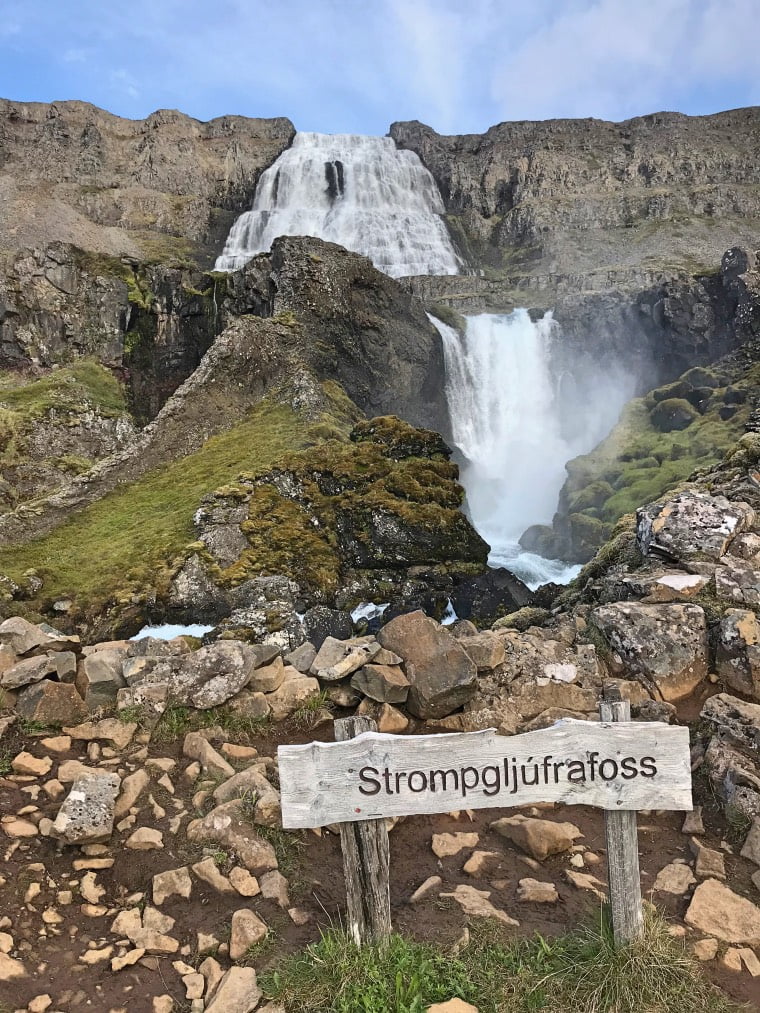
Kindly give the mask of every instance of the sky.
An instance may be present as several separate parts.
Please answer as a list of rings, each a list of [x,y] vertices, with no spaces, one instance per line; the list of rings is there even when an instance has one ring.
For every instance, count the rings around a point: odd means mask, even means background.
[[[442,133],[480,132],[505,120],[589,117],[619,120],[665,109],[698,114],[760,103],[760,0],[323,0],[38,0],[0,0],[0,97],[23,101],[86,100],[124,117],[141,118],[159,108],[175,108],[203,120],[226,114],[289,117],[299,130],[385,134],[393,121],[418,119]]]

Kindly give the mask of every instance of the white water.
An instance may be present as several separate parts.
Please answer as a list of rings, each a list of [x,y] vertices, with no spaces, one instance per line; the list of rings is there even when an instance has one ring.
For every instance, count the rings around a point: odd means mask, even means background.
[[[233,225],[221,256],[217,259],[216,270],[232,271],[240,268],[257,253],[268,251],[277,236],[307,235],[334,242],[370,258],[377,268],[394,277],[421,274],[456,274],[461,266],[442,218],[445,209],[434,179],[414,152],[397,148],[392,138],[354,135],[333,135],[298,132],[292,144],[260,178],[251,210],[241,215]]]
[[[447,376],[446,390],[454,442],[466,460],[461,475],[473,524],[491,546],[490,565],[507,567],[533,588],[549,581],[566,584],[581,568],[522,551],[518,538],[531,524],[550,524],[565,477],[565,462],[592,449],[608,433],[629,393],[617,378],[599,377],[583,399],[574,403],[571,424],[563,418],[551,367],[551,343],[557,327],[550,312],[534,323],[524,308],[507,315],[484,314],[468,317],[465,335],[431,317],[442,336]]]
[[[143,639],[147,637],[151,637],[163,640],[171,640],[181,636],[190,636],[198,638],[213,630],[214,626],[208,626],[199,624],[183,625],[164,624],[156,626],[148,625],[144,627],[134,636],[130,639],[135,640]]]

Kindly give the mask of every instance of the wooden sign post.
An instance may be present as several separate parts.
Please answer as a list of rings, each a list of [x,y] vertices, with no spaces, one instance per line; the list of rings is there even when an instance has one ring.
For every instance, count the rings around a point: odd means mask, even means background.
[[[549,728],[512,736],[500,736],[493,731],[417,736],[403,736],[378,733],[367,719],[353,718],[336,721],[336,741],[278,748],[283,828],[305,828],[340,823],[346,882],[350,933],[359,944],[384,938],[390,931],[388,838],[383,820],[393,816],[442,813],[463,809],[519,807],[540,802],[590,805],[606,810],[610,897],[616,942],[626,944],[641,934],[642,920],[635,810],[648,809],[692,810],[689,729],[657,722],[631,722],[629,704],[608,694],[602,703],[600,723],[565,719]]]

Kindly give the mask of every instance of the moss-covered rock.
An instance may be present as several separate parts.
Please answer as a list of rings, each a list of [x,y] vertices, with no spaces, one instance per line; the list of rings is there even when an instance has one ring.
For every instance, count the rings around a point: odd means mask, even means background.
[[[698,417],[698,412],[686,398],[667,398],[657,404],[649,415],[653,424],[660,432],[668,432],[684,430]]]

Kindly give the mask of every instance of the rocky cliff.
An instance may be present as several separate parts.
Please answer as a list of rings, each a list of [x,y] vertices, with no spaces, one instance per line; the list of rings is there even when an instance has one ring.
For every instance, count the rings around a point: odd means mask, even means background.
[[[291,141],[295,130],[290,120],[225,116],[203,123],[176,111],[159,110],[143,120],[125,120],[84,102],[24,103],[0,100],[0,252],[48,247],[51,242],[61,242],[112,256],[154,261],[191,260],[209,267],[218,253],[234,218],[249,205],[259,176]]]

